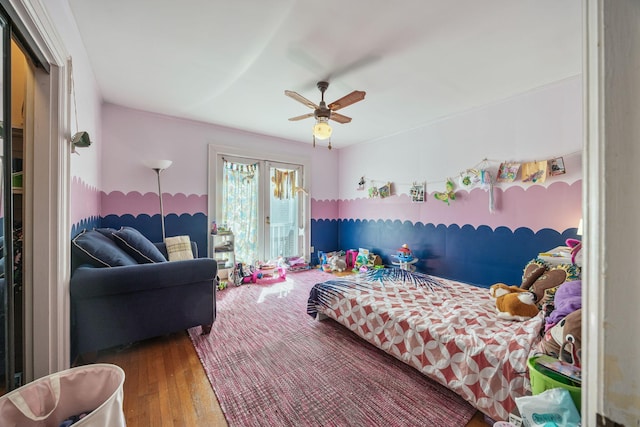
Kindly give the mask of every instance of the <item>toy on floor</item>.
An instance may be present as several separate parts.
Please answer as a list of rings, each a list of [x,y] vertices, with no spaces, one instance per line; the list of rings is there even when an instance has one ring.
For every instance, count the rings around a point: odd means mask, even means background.
[[[243,263],[237,263],[233,273],[233,281],[236,286],[239,286],[243,284],[251,283],[252,277],[255,270],[254,266]]]
[[[351,249],[346,251],[345,256],[346,266],[347,264],[347,269],[352,270],[355,266],[358,253],[358,251],[354,249]]]
[[[332,272],[334,271],[341,272],[345,271],[347,267],[346,261],[343,258],[336,254],[335,254],[329,258],[329,264]]]
[[[413,256],[411,251],[406,243],[401,246],[402,247],[397,250],[397,255],[396,255],[399,261],[404,262],[408,262],[413,260]]]
[[[354,263],[353,271],[358,272],[365,272],[371,269],[383,268],[381,256],[369,252],[369,250],[367,249],[360,248],[357,255],[355,265]]]
[[[498,313],[497,317],[506,320],[522,321],[530,319],[538,315],[539,310],[536,304],[536,297],[534,293],[515,286],[508,286],[502,283],[498,283],[490,286],[490,295],[496,299],[496,309]]]

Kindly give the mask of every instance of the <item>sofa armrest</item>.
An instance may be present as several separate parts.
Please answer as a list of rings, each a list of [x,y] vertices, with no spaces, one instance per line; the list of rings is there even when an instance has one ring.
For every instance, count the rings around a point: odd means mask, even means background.
[[[70,287],[71,296],[75,298],[89,298],[93,297],[151,290],[161,288],[179,286],[186,284],[208,281],[214,282],[217,274],[217,262],[209,258],[195,258],[197,259],[166,262],[102,268],[85,265],[78,267],[71,278]]]

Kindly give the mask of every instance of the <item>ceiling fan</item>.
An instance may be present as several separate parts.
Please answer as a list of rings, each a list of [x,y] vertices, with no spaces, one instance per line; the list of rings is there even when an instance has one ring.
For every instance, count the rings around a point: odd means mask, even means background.
[[[331,103],[327,106],[324,100],[324,94],[330,84],[326,81],[318,81],[317,86],[321,93],[321,100],[319,106],[294,91],[284,90],[286,95],[314,110],[314,112],[290,118],[289,121],[296,121],[311,117],[316,117],[316,123],[313,128],[313,146],[315,147],[315,139],[329,139],[328,149],[331,149],[331,144],[330,137],[332,132],[332,128],[328,123],[329,119],[343,124],[351,122],[351,118],[335,112],[336,111],[360,101],[365,98],[366,92],[362,91],[354,91]]]

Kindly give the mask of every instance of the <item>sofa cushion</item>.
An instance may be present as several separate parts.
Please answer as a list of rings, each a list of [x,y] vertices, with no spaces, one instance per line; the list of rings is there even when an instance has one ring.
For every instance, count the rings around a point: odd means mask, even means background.
[[[113,232],[114,234],[117,230],[113,228],[107,227],[103,228],[94,228],[94,230],[99,232],[107,237],[112,240],[114,239]]]
[[[138,263],[113,241],[100,232],[93,230],[85,230],[72,240],[72,247],[84,263],[88,263],[97,267],[110,267],[130,265],[135,265]]]
[[[193,253],[191,247],[190,236],[176,236],[174,237],[169,237],[165,238],[165,242],[168,255],[170,261],[193,259],[194,258]]]
[[[154,244],[137,230],[133,228],[125,226],[113,233],[113,236],[115,243],[131,256],[139,263],[147,263],[166,262],[167,260]]]

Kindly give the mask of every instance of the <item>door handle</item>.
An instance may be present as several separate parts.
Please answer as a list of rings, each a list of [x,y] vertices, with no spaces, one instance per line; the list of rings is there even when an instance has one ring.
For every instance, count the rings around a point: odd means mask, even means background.
[[[266,216],[265,219],[266,224],[270,225],[270,217],[268,216]]]

